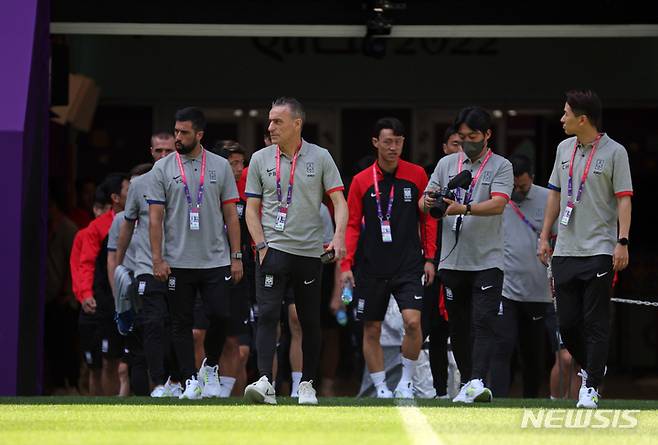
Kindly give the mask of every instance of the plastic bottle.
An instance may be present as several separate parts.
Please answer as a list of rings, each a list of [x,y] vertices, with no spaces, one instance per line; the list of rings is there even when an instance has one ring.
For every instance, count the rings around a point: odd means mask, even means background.
[[[352,302],[353,298],[353,289],[351,284],[349,281],[345,281],[343,285],[341,298],[342,297],[343,304],[347,306],[348,305]]]
[[[346,311],[342,308],[336,312],[336,319],[337,323],[341,326],[345,326],[346,325],[348,321]]]

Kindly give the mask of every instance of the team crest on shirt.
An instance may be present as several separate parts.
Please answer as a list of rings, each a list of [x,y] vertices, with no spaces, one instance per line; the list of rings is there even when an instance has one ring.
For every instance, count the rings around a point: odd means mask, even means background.
[[[484,171],[482,174],[482,182],[485,184],[491,183],[492,179],[492,172],[490,171]]]
[[[604,169],[605,165],[605,160],[603,159],[597,159],[595,163],[593,173],[597,174],[597,175],[602,173]]]
[[[306,172],[307,176],[315,176],[314,162],[306,162]]]
[[[210,182],[212,183],[216,183],[217,181],[216,171],[214,170],[209,170],[208,173],[210,178]]]
[[[272,275],[265,275],[264,287],[268,287],[269,288],[273,287],[274,283],[274,276]]]
[[[405,202],[411,202],[412,200],[412,193],[411,188],[407,187],[406,187],[403,189],[404,199]]]

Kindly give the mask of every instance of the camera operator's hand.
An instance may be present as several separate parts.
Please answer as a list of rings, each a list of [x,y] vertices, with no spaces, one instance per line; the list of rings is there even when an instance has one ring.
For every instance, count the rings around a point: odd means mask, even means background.
[[[424,193],[420,201],[419,200],[419,205],[420,209],[424,212],[428,212],[430,208],[434,206],[436,202],[436,190],[432,190],[430,189]]]
[[[462,204],[458,202],[447,198],[443,198],[443,201],[449,205],[446,210],[445,215],[462,215],[466,213],[466,205]]]

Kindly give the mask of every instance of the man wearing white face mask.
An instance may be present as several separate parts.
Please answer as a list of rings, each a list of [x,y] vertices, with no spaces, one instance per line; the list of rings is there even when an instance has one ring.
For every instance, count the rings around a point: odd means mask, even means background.
[[[454,124],[462,140],[463,152],[454,153],[444,157],[438,162],[423,196],[419,201],[419,207],[426,212],[435,207],[431,213],[438,215],[436,205],[438,198],[444,203],[442,229],[441,254],[439,265],[439,277],[445,286],[446,302],[450,323],[451,342],[463,384],[461,391],[453,401],[466,403],[491,401],[492,393],[484,384],[495,343],[495,321],[500,308],[503,279],[503,247],[502,214],[513,190],[513,178],[512,167],[509,161],[493,152],[487,144],[491,139],[492,120],[488,112],[478,107],[469,107],[460,111]],[[469,175],[464,171],[470,171],[470,184],[463,182],[454,189],[452,199],[444,197],[445,189],[457,175]]]

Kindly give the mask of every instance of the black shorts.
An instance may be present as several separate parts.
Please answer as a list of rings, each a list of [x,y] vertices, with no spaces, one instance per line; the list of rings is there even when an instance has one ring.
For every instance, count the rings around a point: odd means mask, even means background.
[[[422,270],[417,273],[407,273],[403,275],[394,277],[388,279],[368,277],[357,275],[356,280],[356,286],[355,290],[358,289],[357,310],[357,315],[360,320],[367,321],[383,321],[388,307],[390,296],[392,293],[395,298],[400,310],[412,309],[421,311],[423,307],[423,300],[424,290],[421,282]]]
[[[226,322],[226,336],[238,336],[247,333],[249,329],[250,315],[251,311],[249,291],[248,287],[249,283],[242,280],[240,282],[229,286],[230,300],[230,304],[228,317],[222,317],[222,322]],[[210,323],[200,293],[195,298],[193,329],[202,330],[208,330]]]
[[[106,317],[101,318],[89,315],[81,312],[79,319],[79,326],[80,346],[85,362],[90,369],[98,369],[102,368],[102,358],[116,359],[121,357],[123,353],[123,338],[119,333],[116,326],[115,321]]]
[[[170,317],[179,317],[185,320],[185,324],[189,323],[194,326],[195,307],[200,296],[202,312],[207,318],[227,318],[230,314],[229,282],[231,274],[229,266],[207,269],[185,269],[173,268],[167,282],[167,297]]]

